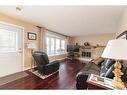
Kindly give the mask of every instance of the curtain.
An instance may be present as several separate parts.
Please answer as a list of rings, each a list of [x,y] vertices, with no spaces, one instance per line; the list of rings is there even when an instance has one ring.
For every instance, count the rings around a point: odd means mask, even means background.
[[[40,32],[39,39],[40,39],[39,42],[39,50],[45,52],[46,52],[46,29],[43,27],[38,27]]]
[[[43,28],[43,37],[42,35],[43,39],[43,47],[42,47],[44,52],[46,52],[46,28]]]

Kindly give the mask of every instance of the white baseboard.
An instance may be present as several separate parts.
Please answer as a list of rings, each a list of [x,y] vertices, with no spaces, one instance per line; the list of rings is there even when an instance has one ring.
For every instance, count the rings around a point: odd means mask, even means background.
[[[57,60],[63,60],[67,58],[65,56],[64,58],[56,59]]]
[[[38,67],[36,66],[31,67],[33,68],[29,67],[24,69],[23,71],[29,70],[30,69]]]

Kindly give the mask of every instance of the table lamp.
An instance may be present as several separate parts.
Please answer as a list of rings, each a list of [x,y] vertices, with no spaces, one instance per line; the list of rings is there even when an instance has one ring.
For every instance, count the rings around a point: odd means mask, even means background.
[[[33,50],[37,48],[35,43],[30,42],[29,44],[28,42],[27,48],[31,49],[31,55],[33,52]]]
[[[126,89],[125,85],[124,84],[121,79],[121,75],[123,75],[123,73],[121,71],[121,65],[120,60],[127,60],[127,40],[123,39],[116,39],[114,40],[110,40],[107,45],[105,49],[104,50],[103,54],[102,55],[103,58],[115,59],[116,62],[115,62],[114,66],[115,68],[113,72],[115,77],[114,78],[114,85],[116,89]]]
[[[27,44],[27,48],[31,50],[31,56],[33,53],[34,49],[36,49],[37,48],[35,43],[31,42]],[[33,69],[33,65],[31,61],[31,71],[30,69],[31,73],[33,71],[32,67]],[[35,64],[35,63],[34,62],[34,64]]]

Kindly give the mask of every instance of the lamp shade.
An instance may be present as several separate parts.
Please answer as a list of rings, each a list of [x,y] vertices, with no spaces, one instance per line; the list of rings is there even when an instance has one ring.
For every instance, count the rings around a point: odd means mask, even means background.
[[[103,58],[107,58],[121,60],[127,60],[127,40],[123,39],[116,39],[114,40],[110,40],[107,45],[105,49],[104,50],[104,51],[102,55]]]
[[[35,43],[29,42],[31,43],[28,43],[27,47],[30,49],[36,49],[37,48]]]

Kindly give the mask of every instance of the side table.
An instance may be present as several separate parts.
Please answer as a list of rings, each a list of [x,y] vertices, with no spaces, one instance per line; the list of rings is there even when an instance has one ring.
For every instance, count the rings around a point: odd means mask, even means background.
[[[112,79],[107,78],[103,77],[98,76],[100,75],[90,74],[87,80],[88,85],[88,89],[95,90],[111,90],[115,89],[114,84],[114,80]]]

